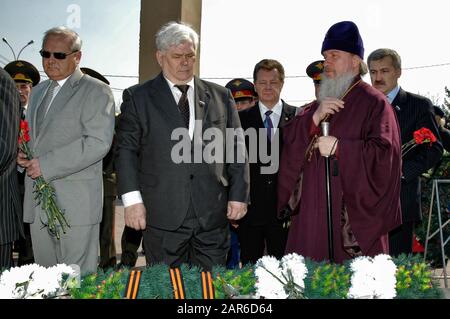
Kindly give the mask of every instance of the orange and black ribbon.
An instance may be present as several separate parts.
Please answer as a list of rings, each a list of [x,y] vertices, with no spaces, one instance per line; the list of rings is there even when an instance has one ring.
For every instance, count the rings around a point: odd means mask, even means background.
[[[139,291],[139,288],[142,270],[131,270],[129,276],[125,292],[126,293],[125,298],[128,299],[136,299]]]
[[[214,290],[213,280],[212,277],[211,272],[207,271],[202,271],[201,273],[202,289],[202,293],[203,299],[215,299]]]
[[[174,299],[185,299],[185,291],[182,277],[181,272],[179,268],[171,268],[169,269],[170,273],[170,277],[172,285],[173,291]]]

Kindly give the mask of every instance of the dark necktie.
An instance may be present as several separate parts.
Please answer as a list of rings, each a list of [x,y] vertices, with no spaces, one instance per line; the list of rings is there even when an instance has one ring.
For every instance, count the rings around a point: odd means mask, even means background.
[[[273,124],[271,120],[270,116],[273,112],[269,110],[265,112],[264,126],[265,126],[267,134],[269,140],[270,142],[272,138]]]
[[[58,86],[58,82],[52,80],[46,93],[45,97],[44,97],[42,102],[37,110],[36,121],[36,130],[38,134],[38,132],[41,125],[53,98],[54,91],[57,86]]]
[[[187,95],[187,92],[189,88],[189,85],[175,85],[182,93],[181,97],[178,103],[178,107],[184,122],[186,128],[189,128],[189,122],[190,114],[189,103]]]
[[[20,116],[21,120],[25,120],[26,114],[26,109],[22,106],[20,106]]]

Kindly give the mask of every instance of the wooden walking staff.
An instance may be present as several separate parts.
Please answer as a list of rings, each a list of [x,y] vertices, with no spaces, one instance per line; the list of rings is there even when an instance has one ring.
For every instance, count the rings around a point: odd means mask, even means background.
[[[332,202],[331,185],[330,156],[325,154],[325,167],[326,189],[327,215],[328,237],[328,247],[329,261],[334,263],[334,255],[333,236],[332,213]],[[325,120],[321,122],[322,136],[329,136],[329,122]]]

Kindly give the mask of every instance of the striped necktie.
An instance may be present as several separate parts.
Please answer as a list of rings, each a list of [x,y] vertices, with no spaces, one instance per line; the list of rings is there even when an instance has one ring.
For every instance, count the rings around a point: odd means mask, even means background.
[[[190,112],[189,103],[187,95],[187,92],[189,88],[189,85],[175,85],[182,93],[182,95],[178,103],[178,107],[184,122],[186,128],[189,128],[189,124]]]

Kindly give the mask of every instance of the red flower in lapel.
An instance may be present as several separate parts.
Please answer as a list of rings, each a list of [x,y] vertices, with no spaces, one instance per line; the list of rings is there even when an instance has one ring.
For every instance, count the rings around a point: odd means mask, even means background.
[[[40,204],[42,209],[46,216],[46,219],[41,217],[42,222],[48,229],[49,233],[59,239],[60,239],[60,230],[64,233],[66,232],[66,227],[70,227],[64,215],[64,213],[58,206],[56,202],[56,194],[54,188],[48,183],[45,180],[41,175],[34,180],[34,187],[35,199],[38,205]],[[30,140],[28,122],[25,120],[21,120],[18,140],[20,149],[26,156],[28,160],[34,159],[28,144]]]

